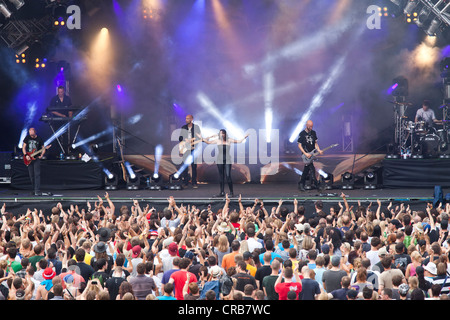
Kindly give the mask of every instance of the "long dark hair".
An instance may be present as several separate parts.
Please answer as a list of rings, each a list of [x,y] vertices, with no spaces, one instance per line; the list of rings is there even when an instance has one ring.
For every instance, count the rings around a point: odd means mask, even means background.
[[[224,139],[222,139],[222,141],[226,141],[228,137],[227,134],[226,130],[224,129],[220,129],[219,132],[219,138],[221,137],[220,133],[223,132],[224,134]]]

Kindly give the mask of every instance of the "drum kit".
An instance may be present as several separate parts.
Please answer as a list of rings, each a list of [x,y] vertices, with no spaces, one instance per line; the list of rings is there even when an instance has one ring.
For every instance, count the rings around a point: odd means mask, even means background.
[[[448,126],[448,120],[444,120],[438,124],[430,124],[424,121],[408,121],[408,117],[405,116],[405,112],[410,103],[398,102],[393,102],[396,106],[395,110],[396,116],[396,130],[395,135],[396,143],[399,147],[400,154],[401,158],[406,159],[411,158],[415,159],[428,158],[450,158],[450,149],[448,145],[450,141],[450,129]],[[443,128],[437,127],[439,124]]]

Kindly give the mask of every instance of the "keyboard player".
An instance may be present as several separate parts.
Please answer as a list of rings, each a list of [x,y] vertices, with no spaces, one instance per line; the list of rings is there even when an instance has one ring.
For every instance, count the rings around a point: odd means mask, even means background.
[[[49,107],[52,108],[59,109],[57,110],[51,110],[50,113],[55,116],[62,117],[70,117],[70,119],[73,115],[73,111],[68,109],[66,113],[64,110],[66,108],[70,109],[68,108],[72,107],[72,102],[69,96],[65,94],[65,90],[64,86],[59,86],[57,95],[53,97],[50,101]]]

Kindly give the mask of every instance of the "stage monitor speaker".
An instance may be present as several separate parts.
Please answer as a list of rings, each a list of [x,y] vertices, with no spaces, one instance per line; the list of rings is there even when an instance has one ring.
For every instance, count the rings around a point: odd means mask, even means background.
[[[7,184],[11,183],[11,162],[13,158],[13,152],[11,151],[6,151],[4,152],[0,152],[0,184]]]

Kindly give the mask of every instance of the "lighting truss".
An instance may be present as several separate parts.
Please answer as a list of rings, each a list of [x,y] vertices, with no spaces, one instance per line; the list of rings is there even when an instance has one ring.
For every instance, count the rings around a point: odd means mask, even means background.
[[[51,27],[51,21],[48,16],[40,19],[20,20],[10,20],[0,31],[0,37],[6,44],[10,48],[17,50],[41,38],[46,35],[48,31]]]
[[[434,14],[436,17],[438,19],[442,22],[448,25],[450,25],[450,2],[449,2],[442,0],[420,0],[420,2],[430,10],[430,14]]]

